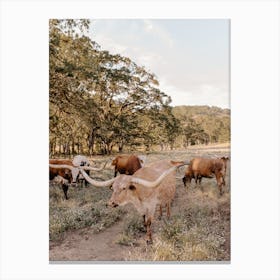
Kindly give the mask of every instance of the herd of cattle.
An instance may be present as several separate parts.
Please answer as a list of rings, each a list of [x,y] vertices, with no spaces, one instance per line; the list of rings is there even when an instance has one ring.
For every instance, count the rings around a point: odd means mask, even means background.
[[[97,168],[91,166],[89,160],[84,156],[78,155],[72,160],[55,160],[53,159],[49,161],[49,174],[50,180],[60,184],[64,193],[65,199],[69,199],[67,193],[69,185],[76,185],[79,180],[83,180],[97,187],[111,187],[113,192],[109,201],[108,205],[112,207],[122,206],[131,202],[137,210],[143,217],[144,224],[146,229],[146,240],[148,244],[152,242],[151,226],[155,213],[158,204],[161,217],[163,207],[166,207],[167,217],[170,217],[170,207],[171,203],[174,198],[176,189],[176,168],[187,165],[183,181],[184,185],[190,184],[193,178],[197,185],[197,182],[201,183],[202,178],[216,178],[218,188],[221,196],[223,194],[225,185],[225,179],[228,157],[214,158],[206,158],[198,157],[188,161],[182,161],[162,160],[145,165],[145,156],[128,155],[117,156],[112,163],[114,167],[114,178],[106,181],[98,181],[90,177],[90,171],[100,171],[106,167],[107,161],[103,167]]]

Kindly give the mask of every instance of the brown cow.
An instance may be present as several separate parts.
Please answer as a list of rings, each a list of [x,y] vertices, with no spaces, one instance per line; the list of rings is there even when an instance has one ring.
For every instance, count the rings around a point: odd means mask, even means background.
[[[191,181],[194,177],[196,185],[199,180],[199,184],[201,183],[202,177],[209,178],[213,178],[215,175],[220,194],[221,196],[224,192],[223,188],[225,185],[225,178],[227,166],[228,157],[224,157],[216,159],[210,158],[206,158],[198,157],[200,158],[195,158],[190,161],[190,164],[187,169],[184,177],[183,178],[183,182],[186,187],[186,182],[191,183]]]
[[[68,198],[67,194],[68,190],[69,184],[76,184],[77,180],[81,178],[79,177],[80,173],[80,168],[85,169],[88,175],[90,170],[97,171],[101,171],[105,166],[101,168],[94,168],[89,166],[89,163],[85,156],[76,156],[73,160],[55,159],[50,159],[49,162],[49,179],[52,180],[56,177],[59,176],[57,177],[56,182],[61,184],[64,194],[66,201]]]
[[[79,173],[79,169],[76,168],[75,169],[71,160],[62,160],[50,159],[49,162],[50,165],[49,170],[49,180],[51,180],[55,179],[58,175],[61,179],[56,181],[60,183],[63,190],[66,201],[68,198],[67,194],[69,185],[69,183],[76,183],[76,180]]]
[[[158,204],[162,210],[162,206],[167,206],[167,216],[170,217],[170,204],[174,197],[176,189],[176,183],[175,172],[176,168],[185,164],[190,164],[183,162],[175,162],[167,160],[162,160],[151,164],[138,170],[132,175],[127,175],[123,174],[113,179],[101,183],[93,180],[85,174],[83,170],[81,171],[86,180],[88,180],[91,184],[99,186],[108,186],[112,185],[113,193],[108,204],[113,207],[121,206],[130,203],[132,203],[139,213],[143,216],[146,229],[146,239],[148,243],[152,242],[151,226],[155,213]]]
[[[119,155],[121,156],[117,156],[112,162],[112,165],[115,166],[115,170],[114,177],[116,177],[117,173],[129,175],[133,175],[136,171],[142,167],[143,160],[141,159],[136,155]]]

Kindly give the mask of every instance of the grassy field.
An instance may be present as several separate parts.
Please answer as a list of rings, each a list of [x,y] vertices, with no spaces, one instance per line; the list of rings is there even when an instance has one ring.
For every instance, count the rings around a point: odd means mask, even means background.
[[[112,208],[105,206],[111,195],[111,190],[107,188],[101,188],[81,186],[77,188],[69,187],[69,201],[64,200],[62,190],[57,186],[50,186],[49,199],[50,212],[49,221],[50,251],[50,259],[78,260],[88,258],[85,260],[107,260],[106,255],[102,256],[103,248],[98,251],[98,244],[90,249],[87,243],[91,238],[99,243],[109,244],[107,249],[110,259],[133,261],[137,260],[152,261],[230,261],[230,163],[229,165],[226,180],[226,187],[224,195],[220,197],[215,179],[202,179],[201,188],[193,183],[187,190],[183,185],[182,180],[185,168],[180,168],[177,174],[177,186],[176,195],[171,208],[171,217],[168,221],[165,214],[161,220],[156,218],[152,227],[154,243],[148,247],[144,241],[145,231],[141,217],[131,205],[123,207]],[[147,155],[147,164],[162,159],[187,160],[197,156],[229,156],[229,145],[213,146],[192,147],[186,151],[174,151],[151,153]],[[113,169],[106,169],[96,175],[93,171],[90,176],[104,180],[113,178]],[[65,245],[71,242],[72,253],[68,257],[66,251],[60,256],[61,245],[65,249]],[[112,157],[94,157],[100,163],[113,158]],[[56,257],[52,257],[52,250],[56,250]],[[79,244],[76,242],[80,242],[78,251],[74,249]],[[68,241],[70,234],[72,239]],[[106,234],[109,230],[111,234]]]

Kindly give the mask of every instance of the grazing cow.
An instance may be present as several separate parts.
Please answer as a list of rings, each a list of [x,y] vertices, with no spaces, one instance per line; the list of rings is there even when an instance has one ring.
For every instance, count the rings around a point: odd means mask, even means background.
[[[96,171],[100,171],[105,167],[106,163],[105,164],[102,168],[96,168],[89,166],[89,163],[86,157],[82,156],[78,156],[74,157],[73,161],[69,160],[55,159],[49,160],[49,174],[50,180],[53,180],[57,175],[58,177],[59,178],[55,180],[61,184],[65,197],[65,199],[68,199],[67,193],[68,191],[69,184],[76,184],[77,180],[81,180],[81,178],[80,169],[83,169],[89,175],[90,170]]]
[[[117,156],[112,162],[112,165],[115,166],[115,170],[114,177],[116,177],[117,173],[129,175],[133,175],[136,171],[142,167],[142,165],[144,162],[142,158],[141,159],[136,155],[119,155],[121,156]]]
[[[162,160],[151,164],[138,170],[132,175],[128,175],[122,174],[108,181],[103,182],[95,181],[88,177],[82,169],[81,171],[84,177],[92,184],[98,186],[112,186],[113,193],[108,204],[112,207],[122,206],[131,202],[137,210],[143,217],[146,230],[146,237],[147,243],[151,243],[152,241],[151,225],[154,218],[157,205],[159,205],[161,210],[163,206],[167,206],[167,216],[170,217],[170,205],[174,197],[176,189],[176,183],[175,172],[176,168],[189,163],[181,162],[175,162],[167,160]]]
[[[75,166],[90,166],[89,159],[88,161],[87,157],[80,155],[76,155],[73,159],[72,163],[74,167]]]
[[[201,183],[202,177],[209,178],[213,178],[215,175],[220,194],[221,196],[224,192],[223,188],[225,185],[225,178],[227,166],[228,157],[224,157],[215,159],[211,158],[205,158],[199,157],[201,158],[195,158],[190,161],[190,164],[187,169],[184,177],[183,178],[183,182],[186,187],[186,182],[191,183],[191,181],[194,177],[196,185],[199,180],[199,184]]]
[[[90,166],[89,159],[88,161],[87,157],[81,155],[77,155],[74,157],[72,162],[74,166]],[[83,174],[79,174],[78,178],[77,178],[80,184],[81,183],[85,183],[85,186],[89,185],[88,184],[88,183],[84,178],[82,175]],[[90,175],[90,170],[86,170],[85,172],[89,175]]]
[[[76,183],[77,178],[79,173],[79,169],[74,167],[72,161],[70,160],[57,160],[53,159],[52,161],[50,158],[49,163],[50,167],[49,168],[49,179],[52,180],[56,177],[59,176],[60,180],[56,178],[56,182],[58,182],[61,184],[64,194],[66,201],[68,198],[67,193],[68,191],[69,183]]]

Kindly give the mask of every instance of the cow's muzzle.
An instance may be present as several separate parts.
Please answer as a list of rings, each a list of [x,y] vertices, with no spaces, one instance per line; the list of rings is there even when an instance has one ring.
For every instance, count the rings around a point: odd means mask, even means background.
[[[113,201],[109,201],[108,206],[113,207],[115,208],[116,207],[120,205],[118,204],[117,203]]]

